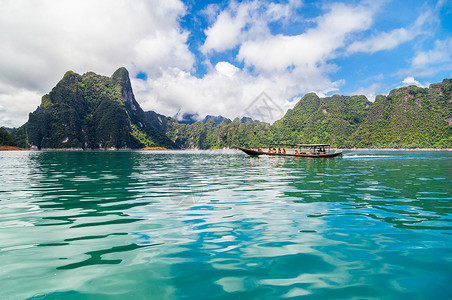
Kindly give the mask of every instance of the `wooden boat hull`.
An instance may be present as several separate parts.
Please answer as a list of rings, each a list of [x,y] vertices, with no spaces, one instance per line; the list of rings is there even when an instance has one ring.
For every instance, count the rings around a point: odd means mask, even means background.
[[[342,156],[342,152],[328,153],[321,153],[323,154],[317,153],[309,153],[291,154],[285,153],[287,154],[281,153],[272,153],[260,151],[238,147],[235,147],[238,149],[251,156],[258,156],[263,155],[274,156],[295,157],[301,157],[322,158],[331,158],[339,156]]]

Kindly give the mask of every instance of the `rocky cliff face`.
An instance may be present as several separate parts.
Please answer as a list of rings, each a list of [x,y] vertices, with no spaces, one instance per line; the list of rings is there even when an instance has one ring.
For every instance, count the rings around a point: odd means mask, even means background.
[[[119,86],[121,90],[121,93],[122,99],[125,104],[129,110],[136,111],[139,106],[135,99],[132,89],[132,88],[128,72],[124,67],[120,68],[113,74],[111,78],[114,84]]]
[[[10,132],[22,146],[27,139],[27,145],[38,149],[55,148],[99,149],[133,149],[149,146],[162,146],[168,148],[185,148],[202,149],[231,147],[235,145],[254,147],[278,143],[330,143],[336,147],[421,147],[452,148],[452,79],[446,79],[427,88],[410,86],[392,90],[387,96],[379,95],[374,102],[370,102],[363,96],[344,96],[338,95],[322,98],[313,93],[307,94],[279,120],[272,125],[244,120],[216,119],[210,116],[203,121],[184,123],[154,112],[143,112],[133,93],[128,72],[125,68],[120,68],[111,77],[101,76],[91,72],[81,75],[69,71],[48,95],[44,95],[40,105],[36,111],[30,114],[28,124]]]
[[[147,120],[143,111],[135,99],[130,82],[128,71],[124,68],[120,68],[111,77],[101,76],[91,72],[81,75],[68,71],[63,78],[50,93],[42,97],[41,104],[34,113],[30,113],[27,128],[28,143],[31,147],[39,149],[52,148],[108,149],[134,149],[149,146],[156,146],[173,147],[173,143],[168,138],[153,127]]]

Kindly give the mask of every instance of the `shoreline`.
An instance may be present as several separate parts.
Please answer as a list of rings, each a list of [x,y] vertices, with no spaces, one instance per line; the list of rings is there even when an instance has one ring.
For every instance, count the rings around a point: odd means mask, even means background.
[[[72,148],[43,148],[39,150],[35,148],[22,148],[14,146],[0,146],[0,151],[37,151],[35,152],[44,151],[223,151],[238,150],[234,147],[230,148],[224,147],[225,148],[203,149],[196,148],[192,149],[170,149],[163,147],[146,147],[137,149],[125,148],[113,148],[94,149]],[[338,151],[398,151],[402,152],[403,151],[452,151],[452,148],[359,148],[355,147],[351,148],[343,148],[331,147],[331,150]]]
[[[31,151],[35,152],[46,151],[225,151],[236,150],[233,148],[211,149],[169,149],[162,147],[149,147],[138,149],[93,149],[71,148],[47,148],[39,150],[37,149],[22,148],[13,146],[0,146],[0,151]],[[331,150],[348,151],[391,151],[396,152],[411,151],[415,152],[416,151],[452,151],[452,148],[331,148]]]
[[[452,151],[452,148],[331,148],[332,150],[351,151],[400,151],[448,151]]]
[[[0,151],[30,151],[30,149],[27,149],[14,146],[0,146]]]
[[[146,147],[144,148],[139,149],[137,150],[144,151],[148,151],[163,150],[171,150],[163,147]]]
[[[399,151],[401,152],[406,151],[410,151],[414,152],[419,151],[417,152],[424,151],[444,151],[442,152],[448,151],[452,151],[452,148],[331,148],[331,151],[392,151],[396,152]],[[206,149],[209,150],[235,150],[233,149]],[[258,149],[256,148],[250,148],[253,149]]]

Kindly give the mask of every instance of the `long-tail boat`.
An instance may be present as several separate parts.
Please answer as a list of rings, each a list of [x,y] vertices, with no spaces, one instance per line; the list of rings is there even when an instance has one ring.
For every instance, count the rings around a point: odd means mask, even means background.
[[[262,155],[277,156],[303,157],[320,158],[330,158],[340,156],[342,156],[342,151],[338,151],[332,152],[330,149],[330,144],[294,144],[296,145],[284,145],[287,146],[292,146],[292,148],[288,149],[281,147],[278,148],[278,150],[274,147],[268,147],[268,151],[265,151],[259,148],[255,149],[248,148],[244,148],[236,146],[234,147],[251,156],[258,156]],[[293,150],[293,146],[297,147]]]

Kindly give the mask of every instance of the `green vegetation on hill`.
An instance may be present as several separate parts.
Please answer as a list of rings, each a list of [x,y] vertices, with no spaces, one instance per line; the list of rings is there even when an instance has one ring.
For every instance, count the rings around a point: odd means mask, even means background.
[[[26,126],[27,142],[31,147],[42,148],[67,148],[100,149],[110,148],[119,149],[132,149],[155,146],[174,147],[173,143],[164,135],[154,128],[147,120],[144,113],[135,99],[130,82],[128,71],[124,68],[120,68],[111,77],[101,76],[91,72],[85,74],[81,76],[71,71],[67,72],[63,78],[49,94],[42,97],[41,104],[35,112],[30,113],[28,122]]]
[[[179,123],[176,119],[158,114],[154,112],[146,112],[149,121],[157,128],[167,135],[175,144],[177,148],[188,149],[219,149],[231,147],[234,145],[242,145],[248,147],[256,147],[263,144],[271,143],[273,139],[273,134],[270,129],[271,127],[269,124],[253,121],[249,118],[235,119],[234,121],[224,118],[222,122],[217,125],[215,118],[209,118],[202,121],[198,121],[193,124],[189,124]]]
[[[2,127],[0,127],[0,146],[17,146],[16,142],[9,132],[4,128]]]
[[[15,141],[16,142],[16,146],[22,148],[27,148],[29,147],[27,143],[27,133],[26,131],[27,123],[26,123],[20,127],[16,128],[10,129],[10,133],[12,137]]]
[[[208,120],[204,123],[200,121],[193,124],[181,124],[171,118],[160,116],[162,126],[156,126],[164,133],[180,148],[205,149],[231,147],[235,145],[254,147],[276,144],[315,143],[331,143],[333,147],[347,148],[358,147],[375,148],[379,147],[406,148],[428,147],[437,148],[452,148],[452,79],[446,79],[441,83],[433,84],[428,88],[421,88],[413,86],[404,87],[391,91],[388,96],[377,95],[375,102],[371,102],[364,96],[344,96],[336,95],[320,99],[314,92],[307,94],[279,120],[272,125],[262,123],[250,122],[245,123],[238,119],[231,121],[227,119],[218,125],[212,120]],[[146,115],[156,122],[156,116]]]
[[[289,110],[283,118],[274,123],[273,128],[277,142],[288,143],[322,143],[329,142],[336,146],[345,147],[352,147],[352,141],[349,140],[349,136],[357,129],[362,122],[366,119],[371,102],[364,96],[343,96],[335,95],[331,97],[321,98],[312,93],[306,95],[296,104],[294,108]]]
[[[437,84],[433,84],[428,88],[421,88],[414,86],[410,86],[401,88],[391,91],[387,97],[382,96],[378,96],[376,100],[371,107],[367,118],[350,137],[350,139],[355,147],[378,147],[409,148],[419,147],[452,148],[452,96],[451,92],[452,88],[452,79],[446,79],[441,83]]]
[[[19,128],[0,131],[0,142],[12,144],[22,147],[51,148],[110,149],[132,149],[157,146],[169,148],[192,149],[229,148],[235,145],[247,147],[261,147],[279,144],[314,143],[331,143],[333,147],[346,148],[359,147],[374,148],[381,147],[404,148],[429,147],[438,148],[452,148],[452,79],[446,79],[427,88],[410,86],[392,90],[388,96],[377,95],[375,102],[371,102],[364,96],[344,96],[338,95],[322,98],[313,93],[307,94],[279,120],[272,125],[246,118],[230,120],[221,116],[207,116],[203,121],[179,122],[175,119],[150,111],[144,112],[135,99],[132,89],[128,72],[125,68],[120,68],[111,77],[101,76],[91,72],[81,75],[68,71],[50,93],[42,97],[41,104],[35,112],[30,113],[28,122]]]

